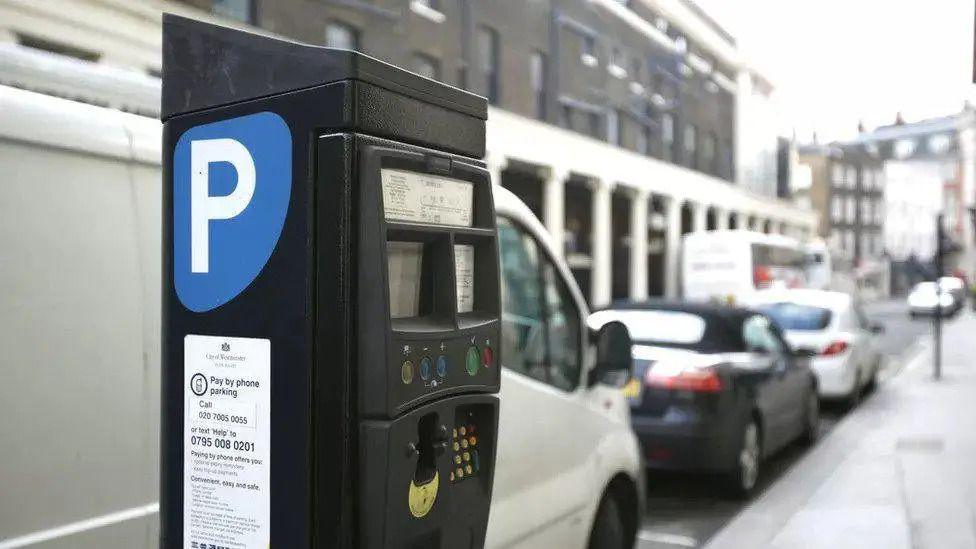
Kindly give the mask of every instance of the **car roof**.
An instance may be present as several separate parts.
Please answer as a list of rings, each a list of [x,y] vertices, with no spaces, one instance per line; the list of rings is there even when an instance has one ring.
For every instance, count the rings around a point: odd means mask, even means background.
[[[705,321],[706,329],[700,343],[692,344],[685,347],[692,348],[700,347],[702,344],[720,348],[726,351],[745,349],[742,340],[742,326],[747,319],[761,313],[739,306],[713,304],[702,302],[691,302],[662,299],[649,299],[642,301],[617,301],[602,310],[623,311],[655,311],[676,312],[697,315]]]
[[[749,298],[749,303],[753,305],[759,305],[772,303],[785,302],[837,310],[848,307],[852,301],[852,296],[844,292],[810,289],[776,289],[774,290],[766,290],[757,292]]]

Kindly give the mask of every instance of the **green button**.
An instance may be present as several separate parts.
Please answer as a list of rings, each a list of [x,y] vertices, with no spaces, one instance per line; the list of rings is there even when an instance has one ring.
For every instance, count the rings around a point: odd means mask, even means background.
[[[480,356],[476,346],[470,346],[466,352],[465,368],[468,374],[472,376],[477,374],[480,364]]]

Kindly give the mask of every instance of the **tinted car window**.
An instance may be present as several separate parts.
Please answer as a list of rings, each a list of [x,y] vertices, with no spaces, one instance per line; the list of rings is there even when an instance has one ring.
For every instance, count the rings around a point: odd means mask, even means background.
[[[810,331],[817,331],[825,329],[831,323],[832,313],[829,309],[783,302],[759,306],[757,308],[768,316],[783,330]]]

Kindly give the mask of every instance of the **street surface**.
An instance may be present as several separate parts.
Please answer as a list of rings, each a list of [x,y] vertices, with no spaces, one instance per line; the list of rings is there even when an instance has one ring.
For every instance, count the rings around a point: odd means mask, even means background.
[[[637,549],[672,549],[678,547],[701,547],[717,532],[740,512],[749,502],[731,500],[722,494],[716,478],[704,475],[678,474],[649,474],[647,490],[647,512],[638,535]],[[883,383],[901,370],[908,355],[914,354],[914,344],[922,335],[931,334],[931,322],[926,320],[910,320],[904,299],[872,303],[865,308],[871,320],[885,325],[885,333],[879,337],[887,359],[879,378]],[[809,451],[797,445],[792,445],[764,463],[755,498],[759,497]],[[821,439],[830,433],[846,413],[840,406],[826,404],[821,411]],[[866,401],[874,395],[866,395]]]

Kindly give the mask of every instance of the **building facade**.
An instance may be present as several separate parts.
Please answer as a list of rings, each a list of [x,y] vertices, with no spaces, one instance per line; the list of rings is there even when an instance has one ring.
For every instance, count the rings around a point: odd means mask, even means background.
[[[799,147],[799,162],[809,170],[810,184],[806,192],[810,205],[820,216],[819,235],[827,242],[833,258],[849,261],[854,265],[879,259],[884,254],[884,224],[885,216],[883,160],[876,150],[858,143],[833,143],[829,145],[815,145]]]
[[[75,0],[29,5],[12,0],[0,0],[0,41],[159,75],[159,13],[169,11],[316,44],[357,50],[446,83],[484,95],[490,100],[487,161],[496,181],[519,195],[545,223],[593,304],[602,305],[613,299],[678,294],[678,254],[681,234],[694,230],[743,227],[804,237],[815,229],[815,216],[777,197],[777,136],[758,121],[766,112],[755,106],[771,93],[772,86],[742,60],[733,38],[687,0],[277,0],[182,0],[130,2],[123,0]]]

